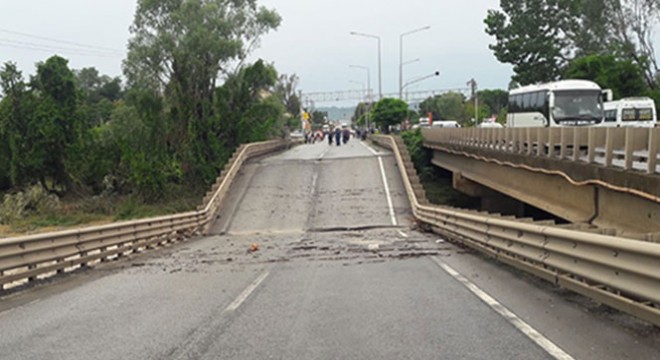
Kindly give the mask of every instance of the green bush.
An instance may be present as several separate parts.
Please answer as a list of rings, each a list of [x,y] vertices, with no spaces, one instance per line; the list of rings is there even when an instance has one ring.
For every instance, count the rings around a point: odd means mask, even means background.
[[[413,163],[421,180],[426,180],[432,178],[434,175],[434,169],[431,163],[432,155],[431,151],[423,147],[423,137],[420,129],[402,132],[401,136],[407,148]]]
[[[51,213],[60,209],[61,205],[58,197],[48,193],[41,185],[33,185],[23,192],[5,195],[2,203],[0,207],[0,223],[5,224],[10,224],[16,221],[22,220],[31,215],[40,214]]]

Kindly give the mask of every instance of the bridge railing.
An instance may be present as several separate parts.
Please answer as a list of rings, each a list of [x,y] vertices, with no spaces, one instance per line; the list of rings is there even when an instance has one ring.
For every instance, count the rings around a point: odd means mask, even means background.
[[[431,226],[435,232],[456,240],[510,265],[534,274],[546,280],[648,321],[660,326],[660,253],[660,244],[555,227],[521,222],[500,217],[475,214],[465,211],[445,207],[421,204],[406,171],[412,164],[409,158],[402,156],[403,143],[390,136],[375,136],[374,141],[393,150],[415,218]],[[521,141],[513,140],[524,134],[527,140],[527,131],[506,132],[503,137],[504,143],[496,141],[503,132],[475,130],[470,130],[472,136],[467,139],[455,131],[433,132],[447,141],[468,141],[474,146],[488,146],[496,144],[502,148]],[[512,141],[505,141],[508,133]]]
[[[440,128],[422,129],[425,143],[433,145],[456,145],[469,148],[486,149],[499,152],[546,158],[567,160],[653,174],[660,173],[660,128],[626,128],[562,127],[560,128],[477,128],[456,129]]]
[[[204,233],[210,225],[218,212],[226,195],[243,163],[251,158],[289,146],[291,142],[280,140],[242,145],[234,154],[198,209],[194,211],[166,216],[87,227],[71,230],[0,239],[0,291],[11,285],[17,285],[76,269],[87,265],[95,261],[101,261],[186,238],[195,234]]]

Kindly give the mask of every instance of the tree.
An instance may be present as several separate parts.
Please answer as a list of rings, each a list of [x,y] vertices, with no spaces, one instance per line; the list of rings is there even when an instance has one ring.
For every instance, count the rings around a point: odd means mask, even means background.
[[[582,79],[591,80],[597,83],[603,88],[607,88],[613,90],[615,98],[634,96],[638,96],[647,92],[648,88],[646,84],[640,67],[629,60],[621,60],[612,55],[592,55],[573,60],[569,65],[564,76],[570,79]]]
[[[21,73],[15,63],[7,62],[0,71],[0,84],[4,96],[0,102],[0,139],[3,144],[0,150],[3,164],[1,165],[2,175],[0,181],[5,185],[2,187],[23,186],[33,181],[35,160],[31,156],[32,141],[27,135],[32,126],[34,107],[33,96],[28,90]]]
[[[495,37],[496,43],[490,46],[499,61],[513,65],[515,74],[513,80],[523,85],[554,80],[562,75],[571,60],[585,56],[611,54],[623,60],[629,60],[640,67],[647,85],[653,89],[656,85],[656,75],[658,71],[654,47],[653,32],[660,22],[660,0],[500,0],[501,10],[490,10],[485,20],[487,34]]]
[[[234,75],[230,76],[224,84],[216,90],[214,110],[215,118],[204,131],[210,152],[207,153],[208,164],[205,168],[207,169],[207,180],[212,180],[220,167],[230,155],[232,151],[242,143],[265,140],[272,136],[280,135],[284,126],[284,114],[286,110],[277,97],[272,95],[271,91],[277,80],[277,73],[273,66],[265,63],[262,59],[249,66],[245,66]]]
[[[93,104],[97,103],[104,99],[111,101],[118,101],[121,97],[121,79],[117,77],[113,78],[106,75],[100,75],[97,69],[92,67],[91,67],[73,71],[76,77],[76,86],[81,91],[86,102]]]
[[[580,0],[575,2],[576,6],[572,12],[575,18],[572,22],[572,27],[568,33],[575,49],[574,56],[581,57],[596,54],[603,54],[611,52],[616,48],[616,40],[612,30],[612,21],[614,12],[621,0]]]
[[[326,111],[314,110],[310,112],[310,119],[311,123],[317,127],[319,127],[326,123],[328,120],[328,112]]]
[[[424,114],[431,113],[433,114],[433,119],[440,120],[440,119],[464,121],[467,119],[467,115],[464,104],[465,102],[465,97],[463,94],[455,92],[450,92],[425,99],[420,105],[420,113]]]
[[[437,96],[430,97],[422,101],[419,105],[419,110],[422,115],[425,116],[430,113],[433,115],[432,117],[439,120],[440,118],[440,95],[435,95]]]
[[[660,1],[654,0],[619,0],[612,6],[611,19],[608,23],[612,26],[611,31],[616,42],[618,53],[631,60],[642,68],[644,77],[647,83],[652,89],[657,86],[656,75],[659,69],[657,64],[654,46],[654,31],[660,21]]]
[[[38,101],[35,110],[33,122],[28,132],[28,136],[32,142],[32,152],[30,157],[34,162],[35,174],[39,179],[43,187],[48,190],[62,192],[67,190],[73,185],[71,177],[66,165],[69,155],[76,153],[74,145],[79,141],[84,130],[82,123],[76,113],[78,104],[78,93],[73,72],[69,69],[67,60],[58,56],[52,56],[43,63],[37,64],[37,74],[32,80],[32,87],[38,91]]]
[[[372,102],[360,102],[355,109],[353,114],[351,118],[351,122],[360,126],[366,126],[366,116],[370,111],[373,106]]]
[[[389,133],[389,127],[401,124],[406,118],[408,114],[408,105],[404,100],[389,98],[384,98],[377,102],[372,110],[371,117],[374,123],[380,127],[385,133]]]
[[[117,101],[122,97],[121,80],[119,77],[112,78],[106,75],[100,75],[97,69],[93,67],[89,67],[74,71],[76,79],[76,86],[81,94],[81,102],[79,110],[81,115],[89,126],[94,126],[110,120],[111,115],[113,108],[113,102]]]
[[[279,25],[281,17],[273,11],[257,6],[256,0],[139,0],[133,24],[130,29],[132,36],[129,41],[127,58],[124,62],[124,69],[129,86],[146,88],[165,95],[171,135],[169,141],[192,179],[200,175],[205,178],[209,175],[196,173],[212,161],[214,150],[209,132],[218,126],[213,123],[216,82],[220,74],[231,76],[230,63],[237,61],[242,62],[263,34]]]
[[[280,100],[285,107],[287,112],[293,117],[298,117],[301,109],[301,102],[297,93],[296,90],[298,83],[298,78],[296,74],[289,75],[283,74],[279,76],[273,92]]]
[[[484,105],[490,110],[491,114],[496,114],[500,113],[502,109],[506,108],[508,104],[508,92],[500,89],[496,89],[494,90],[482,90],[478,91],[478,97],[480,104]]]
[[[572,13],[575,1],[565,0],[500,0],[501,11],[489,10],[485,20],[486,32],[490,35],[495,37],[496,43],[489,46],[499,61],[512,64],[515,74],[512,78],[523,85],[554,80],[560,76],[562,69],[570,58],[571,42],[566,33],[572,29],[574,17]]]

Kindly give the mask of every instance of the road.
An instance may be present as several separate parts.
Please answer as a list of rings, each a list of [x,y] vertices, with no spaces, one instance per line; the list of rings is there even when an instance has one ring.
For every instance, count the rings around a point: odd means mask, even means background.
[[[660,333],[658,329],[514,271],[435,236],[416,230],[392,154],[353,140],[341,148],[324,143],[300,146],[279,154],[250,162],[244,167],[209,236],[108,263],[3,297],[0,301],[0,359],[554,359],[660,359]]]

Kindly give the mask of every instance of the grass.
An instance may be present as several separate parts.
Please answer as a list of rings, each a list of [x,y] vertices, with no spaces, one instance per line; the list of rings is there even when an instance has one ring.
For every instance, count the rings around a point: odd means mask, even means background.
[[[0,226],[0,238],[63,230],[77,227],[99,225],[115,222],[167,215],[194,210],[201,202],[204,195],[204,190],[198,189],[178,188],[170,191],[155,202],[148,203],[135,196],[128,196],[105,198],[79,198],[75,199],[69,198],[61,200],[62,204],[61,209],[55,212],[33,214],[25,218]]]
[[[159,216],[189,211],[194,210],[201,202],[203,194],[184,194],[180,196],[162,200],[155,203],[145,203],[135,198],[127,198],[118,205],[114,220],[119,221]]]

